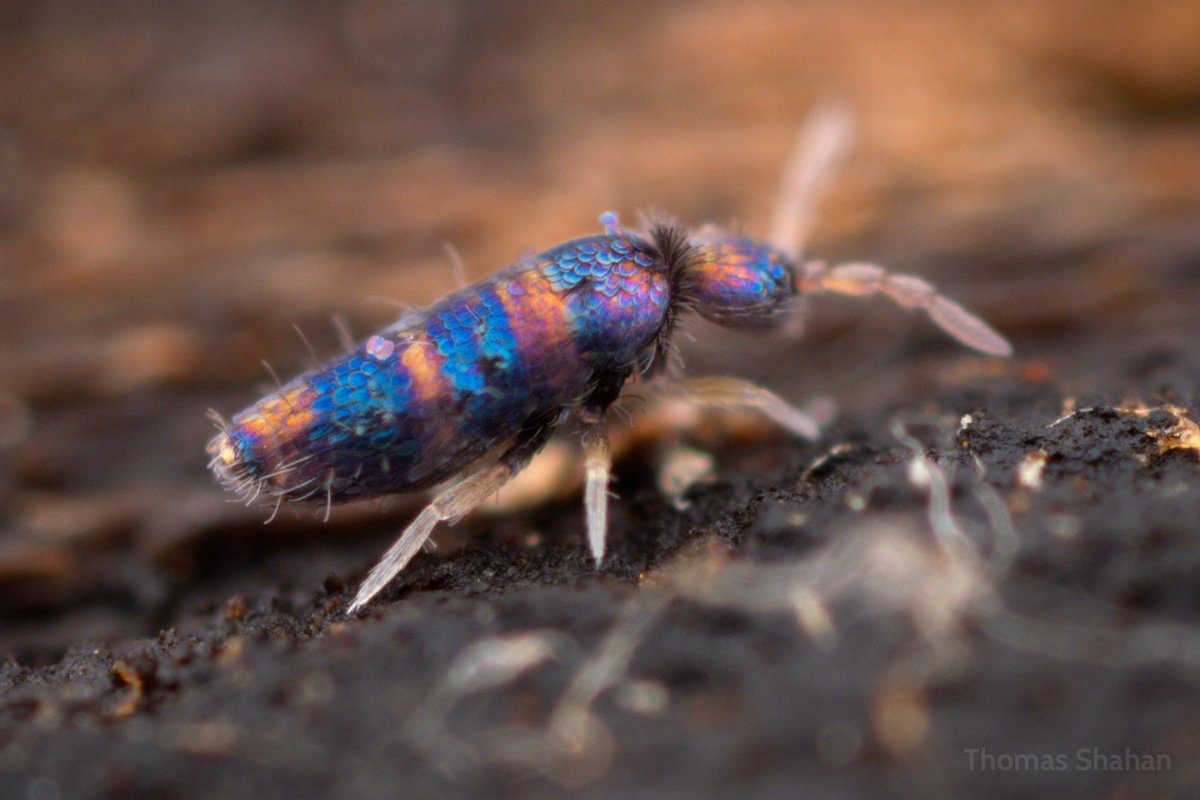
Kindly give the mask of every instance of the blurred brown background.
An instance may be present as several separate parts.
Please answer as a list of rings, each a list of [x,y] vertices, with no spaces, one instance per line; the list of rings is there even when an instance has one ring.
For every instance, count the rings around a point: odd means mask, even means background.
[[[600,211],[663,210],[691,223],[711,220],[765,233],[781,164],[809,107],[822,96],[844,96],[858,113],[858,143],[826,202],[810,251],[833,258],[870,258],[932,279],[1015,338],[1021,364],[1038,363],[1072,387],[1119,397],[1155,392],[1155,386],[1104,383],[1113,341],[1150,360],[1163,344],[1194,339],[1200,270],[1200,5],[1195,2],[760,2],[558,3],[419,2],[53,2],[8,2],[0,12],[0,583],[13,615],[14,652],[51,654],[73,637],[152,634],[155,623],[125,615],[130,595],[155,607],[172,578],[193,575],[187,544],[215,531],[275,537],[311,520],[290,520],[264,533],[260,510],[230,506],[205,471],[206,408],[231,413],[270,385],[263,357],[285,377],[309,365],[297,324],[322,356],[338,348],[330,316],[344,314],[357,336],[390,321],[394,301],[426,303],[454,286],[445,242],[455,245],[475,278],[522,254],[596,229]],[[910,358],[925,349],[944,365],[966,357],[925,325],[882,305],[830,302],[800,345],[748,339],[698,327],[684,354],[697,371],[734,370],[800,398],[826,391],[851,409],[879,405],[930,378]],[[74,602],[85,620],[45,638],[45,619],[28,625],[30,609],[52,612]],[[330,535],[360,518],[336,516]]]

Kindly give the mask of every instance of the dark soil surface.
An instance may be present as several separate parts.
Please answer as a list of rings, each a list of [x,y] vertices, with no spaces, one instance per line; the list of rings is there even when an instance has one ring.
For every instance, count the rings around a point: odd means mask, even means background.
[[[1200,62],[1196,3],[1096,4],[686,3],[216,3],[10,3],[0,13],[0,646],[0,798],[606,797],[1200,797]],[[280,516],[230,503],[205,469],[210,408],[233,413],[271,385],[260,360],[293,374],[309,359],[295,324],[322,356],[336,351],[335,313],[362,335],[396,313],[381,297],[425,304],[455,285],[443,243],[452,241],[474,279],[531,250],[595,230],[598,212],[664,208],[687,222],[731,222],[764,233],[780,167],[806,109],[829,91],[848,97],[859,115],[859,145],[829,196],[810,250],[830,259],[869,259],[929,278],[1013,338],[1014,359],[976,357],[883,302],[820,302],[802,342],[760,339],[692,324],[682,347],[690,372],[753,378],[800,402],[832,396],[840,411],[820,443],[795,442],[753,416],[685,414],[644,401],[618,442],[608,559],[598,572],[586,555],[574,440],[557,443],[533,465],[520,491],[446,531],[358,618],[343,616],[354,587],[423,501],[419,496]],[[658,484],[680,453],[712,458],[712,471],[674,503]]]

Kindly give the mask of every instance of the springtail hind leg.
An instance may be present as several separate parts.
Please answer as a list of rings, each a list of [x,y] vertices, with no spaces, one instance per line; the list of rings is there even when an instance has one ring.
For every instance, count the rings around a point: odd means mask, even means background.
[[[364,606],[390,582],[415,556],[429,538],[437,524],[442,522],[455,523],[490,497],[522,469],[549,438],[558,422],[557,417],[553,420],[540,422],[526,428],[518,440],[494,463],[444,490],[408,525],[399,538],[372,569],[360,587],[346,613],[352,615]]]
[[[882,294],[903,307],[921,310],[946,333],[965,345],[984,353],[996,356],[1008,356],[1012,354],[1012,346],[1006,339],[982,319],[968,311],[953,300],[941,294],[929,283],[914,276],[890,273],[881,266],[867,263],[849,263],[830,267],[821,261],[806,262],[797,272],[797,289],[803,293],[832,293],[864,297],[878,294]]]
[[[497,463],[450,487],[435,498],[407,527],[398,539],[370,572],[360,587],[347,612],[352,615],[365,605],[401,571],[420,550],[440,522],[455,523],[497,491],[515,474],[507,464]]]

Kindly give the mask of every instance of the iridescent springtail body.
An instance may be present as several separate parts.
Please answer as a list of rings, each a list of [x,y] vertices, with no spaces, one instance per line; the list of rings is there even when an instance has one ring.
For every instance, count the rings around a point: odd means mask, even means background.
[[[847,138],[848,116],[831,106],[815,114],[785,175],[783,197],[770,240],[764,242],[709,226],[691,234],[676,226],[657,224],[644,233],[622,227],[612,211],[601,216],[603,233],[566,242],[513,265],[422,310],[415,311],[322,366],[300,376],[232,418],[208,446],[213,471],[241,495],[269,497],[277,509],[284,502],[332,503],[427,489],[465,475],[439,492],[373,568],[348,609],[352,613],[367,603],[416,555],[440,522],[453,523],[471,511],[517,474],[573,413],[578,419],[586,472],[584,496],[590,549],[598,565],[605,552],[610,461],[605,415],[630,379],[655,380],[703,405],[755,408],[798,436],[818,438],[819,422],[768,390],[729,376],[687,379],[670,366],[676,321],[690,310],[725,327],[762,330],[796,325],[805,296],[826,292],[856,295],[881,293],[903,305],[922,310],[947,333],[973,349],[1001,357],[1012,352],[1008,342],[990,326],[916,277],[890,274],[873,264],[827,265],[801,260],[800,246],[810,226],[816,198]]]

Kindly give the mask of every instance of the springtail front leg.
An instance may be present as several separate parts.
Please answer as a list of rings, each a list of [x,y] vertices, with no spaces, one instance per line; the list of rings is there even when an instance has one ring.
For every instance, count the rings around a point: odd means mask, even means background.
[[[832,401],[825,400],[815,404],[808,410],[798,408],[770,390],[746,380],[725,376],[704,376],[691,378],[680,378],[665,384],[664,390],[701,405],[734,410],[745,409],[757,411],[788,431],[801,438],[814,441],[820,438],[822,425],[830,421],[834,413]]]
[[[596,415],[586,420],[582,441],[585,459],[585,504],[587,533],[590,548],[597,570],[601,565],[605,551],[607,530],[608,489],[611,473],[612,458],[608,436],[604,429],[604,415]]]

